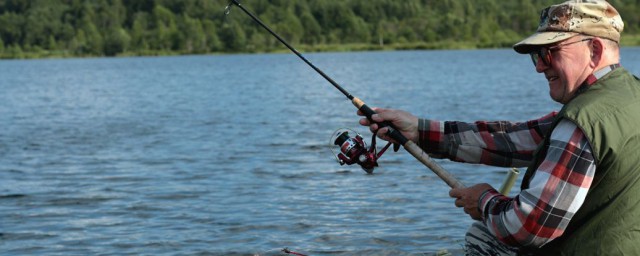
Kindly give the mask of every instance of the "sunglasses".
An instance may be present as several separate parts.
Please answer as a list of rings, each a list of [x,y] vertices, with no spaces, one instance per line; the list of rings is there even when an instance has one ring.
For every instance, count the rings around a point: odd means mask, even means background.
[[[583,39],[581,40],[568,43],[560,44],[546,48],[547,47],[542,47],[530,53],[531,58],[535,67],[538,63],[538,60],[542,60],[543,64],[547,66],[551,66],[552,57],[551,53],[552,51],[556,51],[561,48],[560,47],[569,45],[581,42],[588,41],[592,40],[594,38],[586,38],[588,39]]]

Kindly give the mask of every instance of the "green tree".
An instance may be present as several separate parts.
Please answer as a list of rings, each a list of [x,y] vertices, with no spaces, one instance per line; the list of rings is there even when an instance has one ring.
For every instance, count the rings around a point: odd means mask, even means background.
[[[303,28],[302,24],[295,14],[290,10],[289,10],[282,13],[280,18],[274,27],[276,28],[278,32],[282,37],[287,39],[291,43],[298,44],[303,35]]]
[[[48,39],[48,43],[47,44],[46,49],[50,50],[54,50],[58,49],[57,43],[55,37],[52,35],[50,35]]]
[[[183,13],[180,24],[181,38],[181,45],[180,49],[185,53],[203,53],[207,51],[206,36],[203,29],[202,24],[199,20],[191,18],[185,13]]]
[[[353,16],[347,20],[347,25],[344,30],[345,42],[350,43],[367,42],[371,42],[371,37],[370,30],[368,25],[361,17]]]
[[[19,44],[14,44],[9,47],[7,55],[9,58],[18,59],[22,59],[25,57],[24,53],[22,49]]]
[[[22,13],[26,12],[29,8],[30,7],[31,1],[18,0],[3,0],[5,1],[0,1],[0,12],[7,11],[5,12],[18,13]]]
[[[116,28],[114,27],[107,32],[104,43],[104,54],[107,56],[114,56],[120,53],[124,52],[128,49],[131,39],[131,38],[125,30],[121,28]]]
[[[219,26],[212,21],[210,20],[205,20],[202,22],[203,30],[205,34],[206,45],[209,51],[214,52],[224,51],[224,46],[222,41],[218,38],[217,27]]]
[[[111,32],[107,30],[119,27],[123,25],[126,19],[126,10],[121,0],[98,0],[95,6],[96,13],[94,22],[98,28],[109,33]]]
[[[69,44],[69,49],[72,53],[77,55],[81,55],[81,56],[88,53],[87,40],[83,29],[78,29],[75,35]]]
[[[147,31],[149,27],[148,20],[148,14],[143,12],[139,12],[134,15],[133,22],[130,32],[131,38],[131,47],[135,50],[139,52],[145,52],[149,50],[149,45],[147,42],[148,38]]]
[[[24,16],[14,13],[9,12],[0,15],[0,38],[2,38],[6,45],[21,44],[24,32],[23,27],[24,29]]]
[[[86,19],[81,28],[86,39],[87,45],[86,43],[86,48],[84,53],[100,56],[104,54],[103,49],[104,51],[104,44],[102,35],[101,35],[96,27],[91,20]]]
[[[247,38],[245,33],[241,26],[236,22],[232,21],[224,24],[221,31],[221,38],[225,48],[233,52],[238,52],[244,50],[245,48]]]
[[[305,10],[300,17],[300,22],[302,27],[304,28],[302,38],[302,43],[307,44],[312,44],[310,45],[321,43],[321,39],[322,29],[316,20],[308,10]]]
[[[22,43],[24,45],[30,45],[39,46],[42,48],[48,48],[50,41],[50,36],[58,37],[62,34],[63,26],[62,20],[63,14],[66,10],[67,6],[64,5],[56,1],[36,0],[31,2],[30,8],[25,12],[26,18],[23,29],[29,33],[26,33]]]
[[[0,38],[0,58],[2,57],[4,53],[5,47],[4,43],[1,37]]]
[[[178,44],[176,42],[177,39],[179,39],[179,32],[176,24],[175,17],[174,13],[170,10],[161,5],[157,5],[153,11],[153,26],[154,30],[152,34],[154,38],[151,42],[151,48],[158,50],[170,50],[177,49]]]

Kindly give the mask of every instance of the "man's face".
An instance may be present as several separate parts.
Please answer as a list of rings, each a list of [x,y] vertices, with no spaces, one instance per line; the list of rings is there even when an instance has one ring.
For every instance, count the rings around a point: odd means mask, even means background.
[[[591,52],[589,47],[590,39],[577,36],[555,44],[546,46],[541,48],[538,55],[532,55],[537,57],[536,66],[536,71],[544,74],[548,82],[550,90],[550,95],[553,100],[563,104],[568,103],[573,97],[580,86],[586,79],[591,72],[589,68],[590,58]]]

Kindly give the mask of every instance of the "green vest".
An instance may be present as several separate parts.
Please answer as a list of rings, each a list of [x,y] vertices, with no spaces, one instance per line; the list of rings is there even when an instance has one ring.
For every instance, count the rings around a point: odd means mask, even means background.
[[[570,120],[582,130],[588,139],[594,155],[596,166],[595,176],[584,203],[573,217],[564,233],[559,237],[534,252],[538,255],[640,255],[640,81],[623,68],[617,68],[601,78],[578,96],[564,106],[555,120],[554,127],[563,119]],[[527,188],[537,168],[545,157],[549,143],[550,132],[535,154],[533,163],[527,170],[522,183],[522,190]]]

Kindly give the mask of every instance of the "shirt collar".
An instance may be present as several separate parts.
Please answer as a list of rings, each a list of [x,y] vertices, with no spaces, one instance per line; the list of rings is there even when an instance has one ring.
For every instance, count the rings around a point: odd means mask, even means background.
[[[621,66],[620,64],[613,64],[596,71],[589,75],[583,84],[587,84],[588,86],[594,84],[597,80],[601,78],[610,72]]]
[[[576,93],[574,97],[580,94],[585,91],[599,79],[601,78],[612,71],[621,66],[618,62],[617,64],[613,64],[605,67],[596,71],[589,75],[585,81],[581,84]]]

